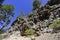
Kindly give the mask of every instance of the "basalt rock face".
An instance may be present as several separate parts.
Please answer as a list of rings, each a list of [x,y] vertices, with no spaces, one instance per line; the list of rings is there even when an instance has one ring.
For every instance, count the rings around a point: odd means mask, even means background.
[[[40,32],[41,31],[45,32],[49,32],[53,30],[50,28],[49,27],[50,23],[51,25],[52,23],[55,19],[60,19],[60,4],[56,5],[51,5],[53,6],[47,5],[43,6],[33,11],[24,18],[17,18],[15,22],[14,20],[14,24],[13,22],[12,26],[13,31],[18,30],[22,33],[20,34],[23,35],[24,31],[28,28],[36,30],[36,32]],[[10,30],[12,28],[8,29]],[[47,31],[47,30],[48,30],[49,31]],[[12,30],[11,30],[11,31],[12,31]]]
[[[52,5],[60,4],[60,0],[49,0],[47,4],[51,6]]]

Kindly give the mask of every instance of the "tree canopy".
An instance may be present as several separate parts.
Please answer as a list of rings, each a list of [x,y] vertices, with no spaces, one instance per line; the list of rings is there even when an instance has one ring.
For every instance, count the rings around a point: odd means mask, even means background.
[[[13,18],[14,14],[14,9],[13,5],[6,4],[2,4],[2,6],[0,8],[0,24],[2,24],[1,29],[0,27],[0,31],[6,26],[10,23],[10,17],[12,16]],[[0,0],[1,3],[3,1],[1,0]],[[2,22],[3,20],[3,24]]]
[[[0,0],[0,6],[1,8],[1,4],[2,4],[4,0]]]

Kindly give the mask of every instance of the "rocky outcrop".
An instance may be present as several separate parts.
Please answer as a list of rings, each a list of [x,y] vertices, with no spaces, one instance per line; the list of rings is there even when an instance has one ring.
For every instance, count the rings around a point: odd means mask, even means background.
[[[16,34],[16,31],[18,35],[20,33],[20,35],[24,36],[24,31],[25,33],[26,29],[31,29],[35,30],[35,33],[40,36],[38,37],[36,37],[35,40],[60,40],[60,27],[59,30],[55,30],[49,26],[49,25],[53,23],[54,20],[55,22],[55,19],[59,19],[60,21],[60,1],[58,0],[51,0],[46,4],[48,5],[42,6],[41,6],[37,9],[33,11],[24,18],[19,17],[13,22],[11,26],[13,27],[9,28],[9,30],[6,30],[10,33],[11,33],[15,34],[16,36],[15,32]],[[54,31],[59,31],[56,33],[50,34]],[[13,37],[11,36],[12,37],[8,39],[14,40],[12,39],[11,38]],[[17,39],[18,40],[20,37],[17,38]],[[31,39],[27,39],[30,40],[31,40]],[[17,32],[18,30],[19,32]],[[25,39],[25,38],[24,37],[24,39]],[[23,40],[23,39],[22,38],[22,40]],[[34,39],[32,39],[32,40],[33,40]]]
[[[51,6],[51,5],[55,5],[60,4],[60,0],[49,0],[47,4]]]
[[[60,4],[56,5],[54,5],[52,6],[48,5],[42,6],[38,9],[35,10],[29,14],[24,18],[20,18],[20,17],[15,20],[17,21],[14,21],[13,25],[12,23],[12,28],[9,29],[12,31],[11,29],[13,29],[13,31],[19,30],[21,32],[21,36],[27,28],[33,29],[37,31],[36,32],[38,31],[40,34],[40,31],[47,32],[50,32],[54,29],[49,28],[49,25],[52,24],[55,19],[60,19]],[[46,30],[46,28],[47,28],[47,29]],[[49,31],[47,31],[47,30],[48,30]]]

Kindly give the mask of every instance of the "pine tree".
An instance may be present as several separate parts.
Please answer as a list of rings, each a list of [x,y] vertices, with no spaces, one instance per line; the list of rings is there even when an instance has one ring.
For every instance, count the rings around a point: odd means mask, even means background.
[[[2,4],[4,0],[0,0],[0,8]]]
[[[0,31],[10,23],[10,17],[12,16],[13,18],[14,14],[14,7],[13,6],[8,4],[5,4],[1,6],[0,11],[0,25],[2,25],[0,28]],[[3,20],[3,23],[2,22]],[[1,24],[1,23],[2,23],[2,24]]]
[[[37,9],[41,4],[39,0],[34,0],[33,5],[33,10]]]

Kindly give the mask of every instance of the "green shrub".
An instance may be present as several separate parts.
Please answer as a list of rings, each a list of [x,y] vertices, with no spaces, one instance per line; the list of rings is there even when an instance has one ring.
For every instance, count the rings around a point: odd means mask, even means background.
[[[49,26],[54,29],[59,28],[60,28],[60,20],[56,19],[58,20],[53,21],[53,23]]]
[[[24,36],[34,35],[35,34],[35,30],[31,29],[27,29],[24,34],[26,35]]]
[[[1,34],[0,35],[0,40],[2,40],[2,38],[3,38]]]

